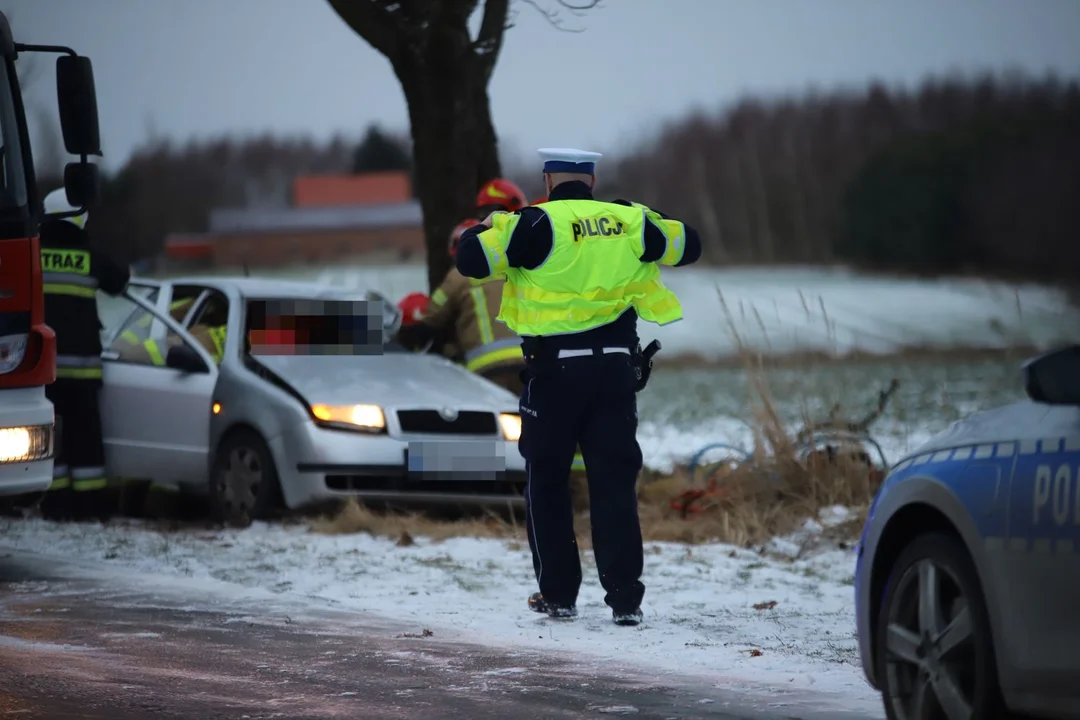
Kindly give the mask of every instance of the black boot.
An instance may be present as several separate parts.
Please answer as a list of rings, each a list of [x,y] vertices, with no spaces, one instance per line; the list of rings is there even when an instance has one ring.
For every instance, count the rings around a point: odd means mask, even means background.
[[[576,617],[577,613],[576,606],[572,604],[553,603],[545,599],[541,593],[538,592],[531,595],[528,600],[529,609],[535,612],[548,615],[553,618],[571,618]]]
[[[640,607],[628,612],[613,610],[613,620],[617,625],[624,626],[638,626],[643,620],[643,614]]]
[[[73,520],[74,494],[70,488],[65,488],[47,491],[40,504],[40,511],[43,518],[50,521],[64,522]]]

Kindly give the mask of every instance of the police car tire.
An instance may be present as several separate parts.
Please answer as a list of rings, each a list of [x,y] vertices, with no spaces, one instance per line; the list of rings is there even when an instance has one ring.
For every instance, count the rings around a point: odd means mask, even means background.
[[[209,482],[210,506],[215,521],[237,528],[249,527],[253,521],[270,519],[282,507],[282,496],[279,479],[272,456],[265,442],[257,433],[244,429],[231,431],[224,437],[217,451]],[[262,478],[253,506],[248,513],[229,512],[219,500],[217,488],[217,476],[221,473],[233,450],[239,448],[250,449],[258,455]]]
[[[888,674],[886,670],[887,653],[884,640],[886,636],[891,605],[896,601],[896,592],[900,580],[909,569],[921,560],[930,560],[942,567],[948,568],[958,579],[958,584],[972,616],[975,675],[972,717],[988,720],[1004,720],[1013,717],[1005,708],[1001,693],[985,597],[970,555],[962,543],[953,536],[941,533],[927,533],[917,537],[905,547],[891,569],[885,595],[882,600],[876,629],[875,656],[876,671],[888,720],[900,720],[888,700],[890,693]]]

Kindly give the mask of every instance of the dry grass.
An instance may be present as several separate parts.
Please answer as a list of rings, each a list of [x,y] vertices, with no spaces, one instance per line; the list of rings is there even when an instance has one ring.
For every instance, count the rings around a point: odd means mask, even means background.
[[[314,520],[311,526],[313,531],[322,534],[348,534],[365,533],[375,536],[393,539],[401,546],[411,545],[414,537],[423,537],[435,540],[442,540],[454,537],[525,538],[525,529],[517,522],[513,513],[486,513],[479,517],[440,518],[436,515],[417,512],[410,513],[376,510],[361,504],[354,499],[347,499],[334,515],[321,517]]]

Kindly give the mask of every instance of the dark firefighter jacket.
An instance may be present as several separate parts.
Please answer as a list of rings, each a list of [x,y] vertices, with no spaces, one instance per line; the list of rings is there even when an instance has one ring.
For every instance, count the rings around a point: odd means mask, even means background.
[[[89,247],[87,232],[64,220],[48,220],[41,225],[40,238],[46,322],[57,335],[57,379],[101,380],[101,327],[95,292],[99,289],[113,296],[123,292],[130,278],[130,270]]]

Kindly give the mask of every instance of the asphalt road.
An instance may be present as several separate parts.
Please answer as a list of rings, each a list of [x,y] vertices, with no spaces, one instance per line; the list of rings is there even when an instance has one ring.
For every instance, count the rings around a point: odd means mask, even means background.
[[[332,718],[473,720],[610,717],[667,718],[853,720],[862,716],[814,706],[813,698],[750,698],[691,681],[648,678],[578,659],[452,643],[384,624],[361,615],[297,605],[294,612],[258,597],[222,596],[172,580],[124,575],[0,551],[0,719],[195,720],[286,718],[292,720]]]

